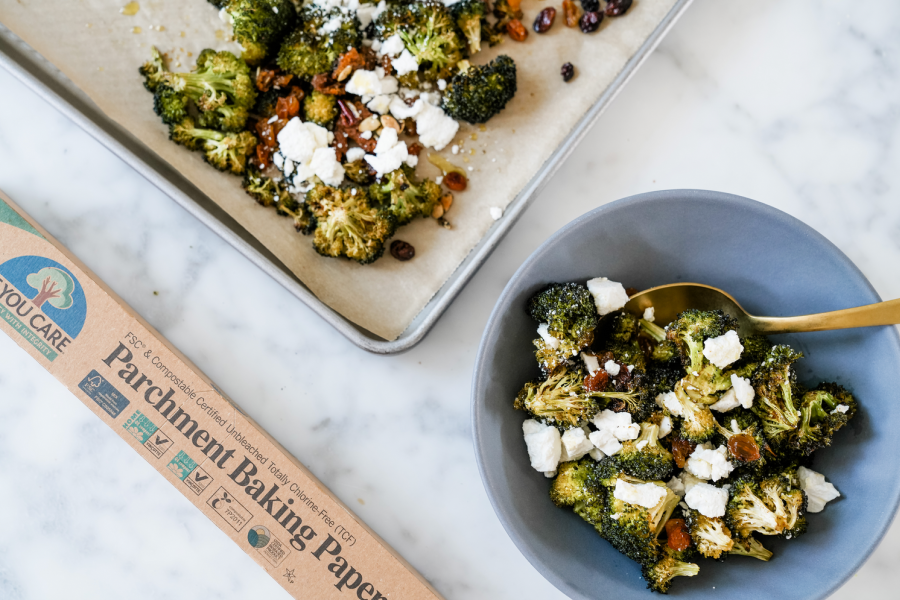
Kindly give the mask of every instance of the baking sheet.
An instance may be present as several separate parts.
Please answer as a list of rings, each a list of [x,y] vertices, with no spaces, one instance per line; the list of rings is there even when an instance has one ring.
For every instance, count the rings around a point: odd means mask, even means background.
[[[173,3],[145,0],[133,17],[119,13],[124,2],[89,0],[62,3],[43,0],[2,0],[0,18],[12,31],[57,66],[107,114],[184,175],[262,243],[324,303],[358,325],[387,340],[397,339],[494,223],[489,210],[491,206],[506,207],[525,186],[672,9],[676,0],[638,0],[625,17],[605,20],[599,31],[589,37],[563,26],[560,18],[546,35],[531,34],[525,43],[506,42],[477,58],[483,62],[500,52],[511,54],[519,66],[519,92],[511,104],[484,129],[464,124],[456,139],[463,149],[458,156],[443,153],[461,166],[471,167],[469,191],[458,194],[448,217],[454,228],[447,231],[428,218],[401,229],[398,236],[417,247],[417,259],[403,264],[388,258],[364,267],[347,261],[324,259],[315,253],[308,238],[298,235],[287,220],[258,205],[240,190],[239,179],[212,170],[199,156],[169,142],[166,130],[151,110],[151,100],[136,71],[153,44],[169,54],[173,68],[189,69],[198,51],[206,46],[235,49],[213,6],[201,0]],[[558,67],[566,61],[575,63],[579,75],[570,84],[562,84]],[[542,6],[525,4],[526,20]]]

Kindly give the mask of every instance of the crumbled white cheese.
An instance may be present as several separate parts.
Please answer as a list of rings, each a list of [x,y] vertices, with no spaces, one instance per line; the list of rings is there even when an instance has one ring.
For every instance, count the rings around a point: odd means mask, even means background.
[[[447,82],[443,79],[439,79],[437,82],[438,88],[441,92],[445,90],[447,86]]]
[[[389,113],[390,105],[391,101],[394,96],[386,94],[382,94],[374,97],[366,106],[372,111],[381,115]]]
[[[612,360],[608,360],[604,365],[604,369],[609,375],[614,377],[618,375],[620,371],[620,366],[616,362]]]
[[[737,419],[732,419],[730,425],[733,433],[738,434],[736,433],[741,433],[741,431],[736,420]]]
[[[646,308],[643,314],[643,319],[651,323],[655,321],[655,308],[651,306],[651,307]]]
[[[385,76],[379,77],[378,72],[361,69],[357,69],[353,74],[347,83],[345,89],[347,93],[373,98],[379,95],[394,94],[398,89],[398,83],[395,77],[389,76]]]
[[[360,136],[364,139],[371,139],[373,134],[372,135],[372,131],[366,131],[360,134]]]
[[[743,408],[748,409],[752,407],[755,396],[755,391],[749,379],[732,374],[731,376],[732,388],[734,391],[737,399]]]
[[[602,429],[591,433],[589,437],[592,444],[603,453],[608,456],[616,455],[622,448],[622,444],[616,439],[611,430],[607,429]]]
[[[628,302],[628,296],[622,284],[617,282],[611,281],[605,277],[599,277],[587,281],[587,287],[594,299],[598,314],[605,315],[621,308]]]
[[[545,323],[541,323],[537,328],[537,332],[543,340],[547,346],[552,349],[556,349],[560,346],[560,341],[549,333],[549,324]]]
[[[677,476],[673,476],[666,484],[675,494],[681,498],[683,498],[686,493],[685,487],[683,482]]]
[[[705,443],[697,446],[686,462],[685,470],[691,474],[701,479],[716,481],[727,477],[732,471],[734,467],[727,459],[727,449],[723,444],[713,451],[711,443]]]
[[[678,416],[682,415],[683,408],[676,394],[670,391],[657,396],[657,404],[661,400],[664,407],[673,415]]]
[[[535,420],[529,419],[523,422],[523,433],[532,467],[538,471],[545,472],[556,470],[561,454],[561,437],[558,430],[554,427],[542,424]]]
[[[686,471],[682,471],[679,477],[683,484],[686,492],[688,491],[696,485],[704,481],[692,475]]]
[[[491,216],[493,220],[497,221],[502,217],[503,213],[503,209],[499,207],[493,206],[495,207],[490,207],[489,211]]]
[[[346,155],[347,162],[354,162],[363,158],[365,154],[365,150],[358,147],[354,147],[347,150]]]
[[[543,473],[544,476],[549,479],[555,478],[557,474],[557,470],[552,470],[554,471],[548,471]]]
[[[741,405],[738,400],[734,389],[730,387],[717,402],[709,406],[710,410],[721,412],[727,412]]]
[[[722,369],[733,363],[740,358],[743,348],[738,335],[736,331],[730,330],[723,335],[713,338],[707,339],[704,343],[703,355],[713,364],[718,368]]]
[[[387,55],[391,57],[397,56],[405,49],[405,45],[400,35],[396,33],[384,40],[378,52],[379,56]]]
[[[337,159],[335,149],[330,148],[320,148],[316,150],[309,165],[317,177],[325,184],[335,187],[340,186],[344,179],[345,171],[342,165]]]
[[[330,19],[318,30],[318,34],[321,36],[331,33],[340,29],[342,22],[341,16],[335,16]]]
[[[366,161],[376,172],[380,176],[391,172],[399,168],[409,157],[408,149],[405,142],[399,140],[397,131],[392,128],[384,128],[377,142],[374,154],[368,154],[364,157]]]
[[[649,442],[647,440],[643,440],[635,444],[635,448],[639,451],[641,450],[648,445]]]
[[[627,365],[627,370],[630,374],[633,371],[634,367],[634,365]]]
[[[825,507],[826,503],[839,497],[840,493],[833,484],[826,481],[824,475],[802,466],[797,469],[797,474],[800,480],[801,489],[806,493],[808,500],[807,511],[811,513],[817,513],[822,511]]]
[[[574,427],[565,431],[561,438],[562,446],[562,454],[561,461],[565,461],[578,460],[595,447],[588,438],[583,429],[579,427]]]
[[[233,19],[229,12],[224,7],[219,10],[218,17],[224,22],[233,27]]]
[[[595,415],[593,419],[593,423],[598,430],[608,430],[612,432],[619,427],[624,427],[632,424],[632,417],[630,413],[626,412],[614,412],[608,409],[604,409]]]
[[[658,505],[666,496],[666,487],[652,483],[634,484],[618,479],[614,491],[614,497],[627,503],[648,508],[652,508]]]
[[[356,15],[361,24],[360,30],[365,30],[373,20],[373,16],[377,9],[377,5],[368,3],[366,4],[361,4],[356,10]]]
[[[419,66],[414,55],[413,55],[405,48],[397,59],[392,60],[391,65],[399,77],[409,73],[417,71]]]
[[[719,488],[707,483],[698,483],[685,493],[685,501],[690,508],[696,510],[706,517],[711,518],[721,517],[725,515],[725,511],[728,500],[728,493],[726,489]]]
[[[617,427],[613,432],[616,438],[622,441],[638,439],[640,432],[640,425],[635,423],[629,425]]]
[[[460,149],[458,145],[454,144],[451,148],[451,153],[455,155],[458,154]]]
[[[581,353],[581,356],[586,367],[590,375],[594,375],[600,368],[599,362],[597,356],[592,354]]]
[[[660,422],[658,437],[659,439],[666,437],[672,430],[672,419],[668,416],[663,416]]]
[[[601,450],[596,447],[589,451],[589,455],[593,460],[599,461],[606,457],[606,454]]]
[[[327,147],[329,142],[329,133],[327,129],[311,122],[303,122],[297,117],[293,117],[277,135],[279,150],[285,157],[297,163],[306,164],[311,160],[316,149]]]
[[[849,406],[844,404],[839,404],[830,414],[840,413],[844,414],[848,412],[849,408]]]
[[[459,124],[451,118],[440,108],[425,101],[420,111],[416,116],[417,130],[419,141],[423,146],[441,150],[452,141],[459,128]]]
[[[413,118],[421,112],[422,108],[426,103],[420,99],[415,102],[412,106],[408,105],[398,96],[394,96],[391,100],[389,108],[391,113],[396,119],[401,120],[408,118]]]

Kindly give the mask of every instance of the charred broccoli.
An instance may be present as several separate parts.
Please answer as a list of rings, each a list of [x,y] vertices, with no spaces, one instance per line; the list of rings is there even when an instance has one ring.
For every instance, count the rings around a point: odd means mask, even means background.
[[[345,174],[349,180],[359,184],[367,185],[372,183],[375,178],[375,173],[364,159],[358,159],[358,160],[344,164]]]
[[[731,537],[731,533],[721,518],[707,517],[695,510],[685,510],[686,521],[693,541],[699,553],[703,556],[708,558],[719,559],[723,553],[728,553],[733,549],[734,543]]]
[[[318,184],[308,191],[305,200],[306,207],[316,219],[317,223],[314,234],[313,245],[320,254],[334,257],[343,256],[363,264],[374,262],[383,254],[386,240],[394,234],[397,226],[397,219],[390,212],[371,205],[363,189],[358,187],[336,188],[322,184]]]
[[[594,526],[597,531],[602,533],[602,519],[606,506],[606,490],[597,479],[597,475],[594,460],[587,457],[579,461],[572,461],[561,464],[558,469],[558,473],[551,486],[550,495],[552,501],[559,507],[572,507],[575,513]]]
[[[570,359],[592,343],[598,319],[593,297],[584,285],[576,283],[562,284],[554,283],[547,286],[532,297],[527,306],[528,313],[538,323],[547,324],[547,337],[542,337],[533,342],[537,348],[536,355],[541,367],[547,372],[551,372]]]
[[[450,117],[472,123],[484,123],[500,112],[513,97],[517,90],[516,73],[516,66],[513,59],[505,55],[500,55],[486,65],[471,67],[457,74],[449,81],[444,94],[442,106]]]
[[[414,175],[415,169],[403,164],[399,169],[393,171],[369,186],[368,192],[373,202],[379,204],[387,209],[396,216],[398,225],[405,225],[417,217],[426,217],[430,216],[441,195],[441,188],[430,179],[417,180]]]
[[[748,409],[739,408],[728,412],[723,415],[724,426],[717,424],[717,430],[721,436],[725,438],[725,444],[728,450],[729,457],[739,465],[747,465],[759,473],[767,462],[767,454],[771,453],[762,431],[762,425],[754,413]]]
[[[393,4],[380,14],[376,22],[376,36],[384,41],[396,33],[403,41],[405,46],[420,65],[419,72],[426,81],[435,82],[440,79],[449,79],[457,63],[461,60],[465,42],[448,8],[439,0],[426,0],[407,4]]]
[[[856,411],[857,402],[850,393],[835,383],[822,383],[816,388],[804,394],[800,401],[800,421],[796,430],[790,434],[789,443],[792,448],[807,456],[816,450],[830,445],[834,434],[852,418]]]
[[[315,230],[316,223],[303,204],[299,203],[288,191],[283,181],[276,181],[263,175],[256,169],[251,167],[247,169],[242,184],[243,189],[263,206],[274,206],[279,214],[292,218],[295,227],[300,233],[309,234]]]
[[[783,442],[798,426],[800,420],[798,405],[801,399],[796,380],[796,372],[791,366],[803,356],[786,345],[777,345],[772,348],[751,379],[756,394],[753,409],[763,424],[763,431],[767,439],[775,443]]]
[[[464,35],[467,41],[468,49],[470,55],[479,52],[481,48],[482,32],[482,24],[485,14],[485,4],[484,0],[461,0],[451,5],[450,8],[451,13],[459,29]]]
[[[526,383],[517,396],[514,405],[515,409],[527,411],[537,419],[554,425],[575,426],[593,418],[606,404],[599,399],[600,395],[586,390],[583,385],[584,373],[580,368],[575,368],[570,371],[559,369],[543,381]]]
[[[245,170],[247,159],[255,150],[257,143],[256,137],[251,133],[247,131],[236,133],[225,133],[210,129],[196,128],[192,120],[188,118],[182,122],[170,126],[170,139],[192,150],[202,150],[206,161],[218,170],[230,172],[236,174],[243,174]]]
[[[684,560],[683,554],[666,546],[659,559],[654,563],[642,565],[642,574],[647,583],[650,590],[661,593],[666,594],[670,588],[673,579],[680,576],[693,577],[699,573],[699,565]]]
[[[603,481],[608,490],[607,508],[602,521],[602,534],[615,548],[630,558],[644,565],[655,563],[664,545],[657,538],[679,501],[679,497],[661,482],[647,482],[621,474],[616,477]],[[619,480],[634,484],[653,483],[664,491],[665,495],[656,506],[649,508],[626,502],[615,497],[614,491]]]
[[[327,9],[314,4],[309,4],[300,9],[298,16],[299,25],[284,39],[278,54],[277,63],[280,68],[302,78],[309,79],[318,74],[332,71],[334,60],[352,48],[359,47],[361,41],[360,24],[357,18],[345,15],[339,8]]]
[[[620,469],[628,475],[646,480],[667,480],[673,473],[675,466],[674,459],[671,453],[658,443],[659,428],[656,424],[642,423],[640,436],[636,439],[623,442],[623,448],[613,458]]]
[[[226,51],[215,52],[210,50],[204,50],[198,57],[196,71],[189,73],[165,73],[162,79],[166,85],[194,102],[200,111],[199,123],[205,127],[221,128],[227,131],[240,131],[244,126],[256,98],[256,90],[249,74],[249,68],[245,62]]]
[[[769,507],[764,499],[765,494],[751,476],[744,476],[737,479],[732,485],[730,496],[726,509],[725,523],[733,533],[745,538],[756,532],[762,535],[778,535],[783,532],[786,524],[783,518],[779,518],[773,509]]]
[[[170,125],[176,124],[182,122],[189,116],[188,109],[188,101],[184,94],[176,91],[164,83],[157,85],[154,95],[154,112],[159,116],[165,124]]]
[[[624,311],[618,311],[604,316],[595,334],[598,343],[593,345],[601,352],[611,352],[616,361],[625,365],[629,365],[642,372],[646,370],[646,358],[638,340],[639,330],[638,319],[633,315]]]
[[[144,79],[144,84],[145,88],[152,92],[155,92],[159,83],[163,81],[165,74],[169,72],[165,65],[164,59],[156,47],[151,47],[151,58],[139,68],[139,72]]]
[[[337,101],[335,96],[315,91],[313,91],[305,97],[303,105],[305,119],[323,127],[329,127],[337,115]]]
[[[760,541],[751,536],[746,538],[739,538],[735,540],[732,549],[727,553],[732,554],[746,556],[759,559],[757,560],[767,561],[771,559],[773,553],[765,548]]]
[[[234,39],[243,48],[242,57],[247,63],[254,65],[261,63],[281,38],[285,31],[291,27],[295,13],[294,6],[290,0],[227,0],[224,7],[232,22]]]
[[[768,477],[759,483],[759,488],[762,494],[762,498],[773,513],[778,521],[782,526],[782,535],[788,539],[795,537],[805,532],[807,528],[807,520],[805,515],[807,506],[807,497],[800,487],[799,482],[794,469],[789,469]]]

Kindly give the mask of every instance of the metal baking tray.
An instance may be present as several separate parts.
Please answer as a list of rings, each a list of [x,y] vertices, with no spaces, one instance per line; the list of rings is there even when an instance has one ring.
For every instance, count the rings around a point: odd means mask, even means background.
[[[0,23],[0,65],[105,146],[216,233],[310,308],[354,344],[365,350],[379,354],[396,354],[407,350],[420,342],[559,167],[606,108],[664,37],[692,0],[678,0],[666,16],[560,145],[505,210],[503,218],[495,223],[398,339],[388,341],[353,323],[324,304],[270,252],[213,201],[130,133],[109,118],[73,83],[55,67]]]

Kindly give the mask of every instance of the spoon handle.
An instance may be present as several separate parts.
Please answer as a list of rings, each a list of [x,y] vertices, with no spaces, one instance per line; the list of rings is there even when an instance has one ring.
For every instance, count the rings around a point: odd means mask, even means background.
[[[886,325],[900,324],[900,299],[896,299],[873,304],[852,308],[822,313],[790,317],[759,317],[751,316],[750,321],[754,330],[761,334],[772,334],[796,332],[806,332]]]

